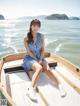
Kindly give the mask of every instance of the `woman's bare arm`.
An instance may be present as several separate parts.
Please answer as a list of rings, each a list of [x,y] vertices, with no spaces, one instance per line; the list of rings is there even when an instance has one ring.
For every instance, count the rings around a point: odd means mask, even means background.
[[[24,40],[24,45],[29,55],[37,61],[39,60],[33,55],[34,54],[30,51],[27,41],[27,37],[25,37]]]

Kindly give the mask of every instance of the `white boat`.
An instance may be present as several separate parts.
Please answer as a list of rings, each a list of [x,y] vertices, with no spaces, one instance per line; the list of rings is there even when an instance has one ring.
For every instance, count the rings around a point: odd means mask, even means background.
[[[37,89],[36,89],[38,100],[38,102],[36,103],[30,100],[26,95],[26,85],[27,87],[29,83],[32,76],[34,72],[35,71],[31,71],[30,74],[25,72],[21,65],[23,59],[26,54],[26,52],[19,52],[21,53],[11,54],[6,56],[1,59],[0,64],[0,90],[1,92],[7,100],[8,101],[8,105],[13,106],[80,106],[80,68],[71,63],[67,60],[55,54],[47,52],[45,52],[45,57],[51,68],[51,71],[55,73],[59,78],[63,85],[67,93],[66,97],[62,98],[63,97],[60,97],[58,89],[53,86],[51,82],[48,78],[44,73],[44,72],[41,73],[40,78],[37,84]]]

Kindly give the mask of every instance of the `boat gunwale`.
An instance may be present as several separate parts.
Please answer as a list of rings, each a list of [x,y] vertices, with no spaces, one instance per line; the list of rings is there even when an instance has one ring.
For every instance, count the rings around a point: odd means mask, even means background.
[[[2,74],[4,70],[3,69],[4,62],[2,58],[0,61],[0,92],[2,92],[2,93],[7,100],[11,106],[16,106],[16,105],[11,97],[8,93],[5,87],[7,85],[3,85],[5,84],[1,82],[3,82]],[[5,74],[5,73],[4,72],[4,74]]]
[[[61,63],[65,65],[66,67],[70,67],[74,70],[75,68],[77,72],[80,72],[80,67],[77,66],[72,63],[68,60],[64,58],[61,56],[57,55],[53,53],[45,52],[45,57],[50,57],[51,54],[51,57],[55,58],[56,61]],[[26,52],[18,52],[20,53],[9,54],[5,56],[3,56],[1,60],[3,63],[3,64],[10,61],[23,59],[23,58],[26,54]],[[1,69],[0,68],[0,70],[1,70]]]
[[[77,66],[72,63],[68,60],[58,55],[51,53],[51,57],[55,60],[57,60],[55,61],[59,63],[57,64],[61,64],[70,70],[68,71],[71,72],[74,76],[80,80],[80,67]]]

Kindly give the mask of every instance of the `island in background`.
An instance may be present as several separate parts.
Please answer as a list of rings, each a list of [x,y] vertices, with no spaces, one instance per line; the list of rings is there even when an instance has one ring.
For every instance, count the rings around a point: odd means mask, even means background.
[[[34,16],[27,16],[17,18],[19,19],[32,19],[37,18],[38,19],[42,19],[55,20],[80,20],[80,17],[73,16],[69,17],[65,14],[53,14],[49,15],[46,15],[48,16],[44,15]],[[5,20],[5,17],[4,16],[0,14],[0,20]]]
[[[3,15],[0,14],[0,20],[4,20],[5,19]]]
[[[52,20],[80,20],[80,18],[78,17],[76,17],[72,16],[74,17],[69,17],[65,14],[53,14],[46,16],[45,19]]]
[[[80,17],[73,16],[69,17],[65,14],[53,14],[49,15],[45,15],[33,16],[27,16],[17,18],[19,19],[36,19],[34,18],[38,19],[42,19],[55,20],[80,20]]]

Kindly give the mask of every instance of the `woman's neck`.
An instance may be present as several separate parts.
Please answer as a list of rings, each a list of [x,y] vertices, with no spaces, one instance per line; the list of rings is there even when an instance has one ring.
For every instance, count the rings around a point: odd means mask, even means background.
[[[33,38],[36,38],[37,35],[38,34],[33,32],[32,35],[33,33]]]

